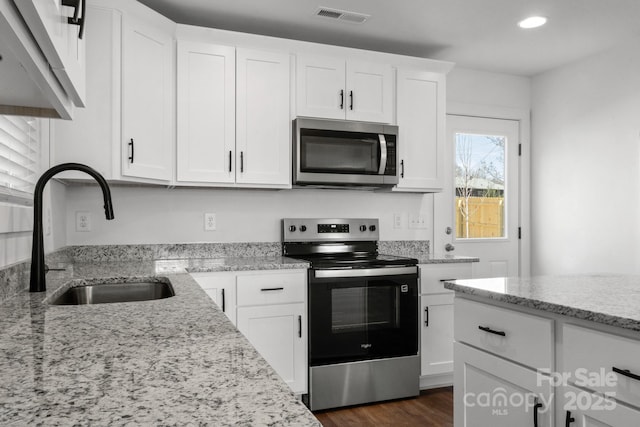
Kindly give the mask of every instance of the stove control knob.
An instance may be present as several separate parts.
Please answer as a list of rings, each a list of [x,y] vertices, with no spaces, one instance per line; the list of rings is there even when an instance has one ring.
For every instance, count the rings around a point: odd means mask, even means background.
[[[307,228],[305,225],[301,225],[299,229],[301,233],[302,232],[304,232],[308,229]]]
[[[361,232],[365,232],[367,230],[367,226],[365,225],[361,225],[359,229],[360,229]]]
[[[375,225],[371,225],[369,228],[370,231],[373,232],[376,230],[376,226]]]
[[[290,227],[289,225],[289,230],[290,232],[294,232],[296,231],[296,227],[295,225],[291,225]]]

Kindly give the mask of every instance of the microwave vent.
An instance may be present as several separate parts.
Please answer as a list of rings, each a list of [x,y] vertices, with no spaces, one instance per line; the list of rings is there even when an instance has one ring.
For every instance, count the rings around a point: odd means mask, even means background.
[[[371,15],[337,9],[335,9],[324,7],[319,7],[315,14],[317,16],[339,20],[354,23],[360,24],[365,22]]]

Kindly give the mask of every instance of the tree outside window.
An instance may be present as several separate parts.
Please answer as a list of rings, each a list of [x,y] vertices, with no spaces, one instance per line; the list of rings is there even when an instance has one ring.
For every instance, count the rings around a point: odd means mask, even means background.
[[[506,138],[502,136],[457,133],[455,138],[456,150],[455,200],[456,206],[456,238],[488,238],[505,237],[505,156]]]

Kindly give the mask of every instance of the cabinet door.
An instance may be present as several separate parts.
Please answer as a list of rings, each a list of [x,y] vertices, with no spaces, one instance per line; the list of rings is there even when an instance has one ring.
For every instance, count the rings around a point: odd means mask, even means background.
[[[374,64],[348,61],[346,67],[346,91],[345,102],[346,118],[350,120],[388,123],[392,122],[393,104],[392,94],[393,90],[393,73],[390,65]]]
[[[194,42],[177,42],[177,181],[226,183],[235,183],[235,48]]]
[[[225,314],[234,325],[236,325],[236,274],[233,272],[216,272],[214,273],[192,273],[191,276],[213,301]]]
[[[415,190],[442,190],[444,177],[443,172],[444,160],[445,83],[445,76],[424,71],[399,69],[397,79],[397,123],[400,129],[398,142],[400,177],[396,189]]]
[[[431,375],[444,374],[453,372],[453,295],[449,294],[441,294],[439,295],[425,295],[421,296],[422,317],[421,338],[421,375]]]
[[[614,400],[610,399],[606,399],[601,395],[597,395],[577,388],[572,386],[566,386],[558,390],[563,394],[558,396],[559,401],[558,412],[557,426],[580,427],[637,427],[640,422],[640,410],[629,407],[618,403]]]
[[[289,105],[290,101],[290,59],[288,54],[239,49],[237,49],[237,81],[236,96],[237,109],[236,146],[236,183],[243,184],[286,187],[290,185],[290,168],[291,126]]]
[[[63,6],[61,0],[13,0],[42,51],[47,59],[51,68],[64,89],[76,106],[81,107],[85,106],[86,82],[85,37],[79,38],[79,25],[68,24],[68,17],[74,16],[74,8]],[[80,18],[86,13],[80,8]]]
[[[454,343],[455,359],[454,384],[454,426],[459,427],[490,427],[533,426],[536,417],[538,427],[552,427],[554,406],[551,381],[541,380],[535,370],[524,367],[460,343]],[[534,408],[536,402],[543,406]]]
[[[237,327],[242,332],[261,355],[290,387],[294,393],[306,393],[307,362],[306,345],[306,319],[304,303],[293,304],[241,307],[237,308]]]
[[[172,66],[173,39],[172,34],[161,25],[155,25],[125,15],[123,19],[122,102],[122,175],[133,177],[164,181],[170,181],[172,173],[171,164],[173,135],[172,98]]]
[[[296,58],[296,112],[297,116],[318,117],[332,119],[344,119],[347,102],[347,95],[345,91],[345,61],[341,59],[321,57],[308,57],[303,55]]]

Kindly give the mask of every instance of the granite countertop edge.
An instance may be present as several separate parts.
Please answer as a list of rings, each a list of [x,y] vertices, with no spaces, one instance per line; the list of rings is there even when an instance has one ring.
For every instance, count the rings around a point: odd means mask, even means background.
[[[483,298],[574,318],[640,332],[640,315],[627,311],[626,307],[637,306],[632,301],[623,309],[600,300],[598,307],[590,307],[586,300],[592,299],[592,295],[581,294],[567,288],[562,296],[557,294],[562,291],[561,285],[564,280],[580,280],[582,276],[567,277],[530,279],[506,278],[497,278],[500,279],[509,280],[517,285],[518,291],[505,290],[495,291],[477,286],[473,283],[480,283],[483,279],[473,279],[450,281],[444,282],[444,287],[461,294],[471,295]],[[528,287],[535,288],[535,292],[540,297],[534,297],[526,295],[517,295]],[[615,298],[615,292],[609,289],[610,294]],[[610,275],[608,279],[622,276]],[[583,276],[593,281],[593,276]],[[624,301],[623,295],[620,295],[620,300]],[[554,290],[550,290],[550,286],[555,286]],[[637,282],[640,286],[640,276]],[[550,291],[545,296],[545,290]]]

